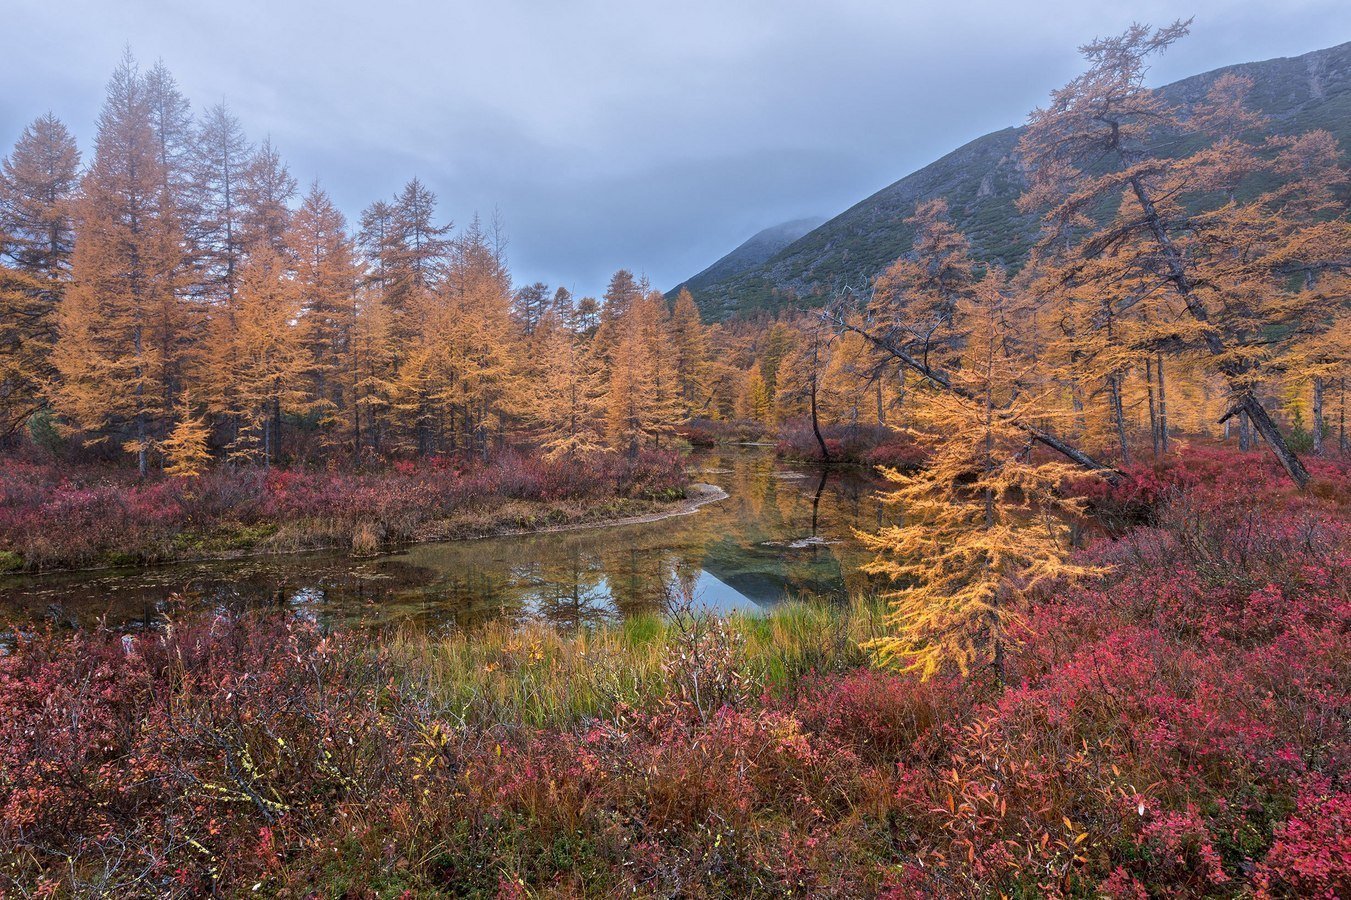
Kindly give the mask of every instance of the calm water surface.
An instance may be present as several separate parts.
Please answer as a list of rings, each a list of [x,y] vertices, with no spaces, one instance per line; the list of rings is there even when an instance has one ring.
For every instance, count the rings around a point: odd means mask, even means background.
[[[693,454],[688,461],[692,479],[721,486],[730,496],[690,514],[644,524],[470,541],[421,544],[391,555],[357,561],[333,552],[281,555],[223,562],[186,563],[154,568],[0,578],[0,620],[19,622],[43,618],[87,624],[104,617],[117,627],[145,627],[181,610],[277,607],[331,624],[436,628],[471,625],[493,618],[541,617],[567,627],[660,608],[671,594],[693,596],[698,604],[723,611],[766,608],[790,596],[841,598],[864,581],[857,568],[868,556],[852,537],[852,528],[873,530],[883,523],[886,512],[875,498],[878,483],[849,473],[819,471],[784,464],[763,448],[722,448]]]

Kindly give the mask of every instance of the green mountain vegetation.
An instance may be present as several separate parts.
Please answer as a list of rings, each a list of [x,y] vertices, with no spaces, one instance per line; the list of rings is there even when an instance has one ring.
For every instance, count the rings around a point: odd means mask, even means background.
[[[914,229],[905,223],[921,199],[942,198],[948,202],[953,223],[968,236],[978,257],[1016,268],[1025,257],[1036,234],[1039,213],[1019,213],[1015,204],[1026,183],[1016,150],[1023,128],[1011,127],[982,136],[870,196],[769,256],[756,266],[722,266],[740,252],[740,248],[686,283],[706,319],[724,319],[799,302],[812,306],[846,287],[860,287],[911,247]],[[1324,128],[1338,138],[1345,154],[1351,146],[1351,42],[1301,55],[1225,67],[1178,81],[1159,89],[1165,99],[1186,109],[1204,97],[1210,86],[1223,75],[1236,74],[1253,80],[1249,104],[1266,116],[1274,133],[1295,133]],[[1183,134],[1158,134],[1156,152],[1180,154],[1195,150],[1195,140]]]

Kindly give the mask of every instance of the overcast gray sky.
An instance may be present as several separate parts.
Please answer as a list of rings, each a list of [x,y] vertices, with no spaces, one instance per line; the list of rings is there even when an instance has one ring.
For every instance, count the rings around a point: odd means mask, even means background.
[[[807,215],[829,216],[974,137],[1016,122],[1079,68],[1075,46],[1139,20],[1156,24],[1195,14],[1194,34],[1155,67],[1156,84],[1229,63],[1293,55],[1351,39],[1351,4],[1343,0],[1132,2],[955,0],[921,3],[880,0],[687,0],[653,3],[636,0],[229,0],[0,0],[7,40],[0,61],[0,141],[8,148],[27,121],[49,109],[69,123],[87,151],[107,78],[128,43],[144,65],[162,57],[198,111],[224,98],[255,140],[270,135],[303,185],[317,176],[351,218],[416,174],[438,192],[442,214],[458,223],[499,208],[511,237],[508,253],[515,276],[596,293],[616,267],[631,267],[664,289],[705,266],[760,228]]]

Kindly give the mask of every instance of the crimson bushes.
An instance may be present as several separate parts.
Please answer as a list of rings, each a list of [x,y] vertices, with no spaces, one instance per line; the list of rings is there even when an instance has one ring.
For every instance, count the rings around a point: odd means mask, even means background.
[[[923,447],[918,444],[906,433],[883,427],[850,425],[827,425],[822,427],[822,435],[832,462],[892,467],[904,470],[913,469],[923,464],[927,455]],[[782,457],[812,461],[821,461],[821,448],[809,421],[789,422],[781,431],[776,446],[776,453]]]
[[[579,507],[627,499],[657,499],[677,496],[685,481],[681,461],[675,454],[648,452],[632,462],[615,453],[549,463],[533,457],[506,453],[485,466],[433,460],[419,467],[409,464],[378,474],[219,468],[196,478],[143,480],[102,469],[71,470],[11,459],[0,460],[0,555],[0,566],[36,569],[97,564],[157,561],[185,554],[274,546],[278,549],[344,545],[360,532],[374,532],[376,545],[409,540],[442,519],[454,527],[509,527],[533,524],[495,515],[510,500],[547,508],[503,509],[504,515],[567,514]]]
[[[1351,584],[1344,470],[1323,469],[1316,491],[1295,496],[1266,463],[1198,457],[1150,475],[1165,483],[1147,523],[1084,551],[1091,561],[1115,567],[1099,584],[1048,592],[1031,611],[1006,690],[987,679],[916,681],[866,669],[812,675],[769,694],[747,677],[739,644],[723,626],[702,626],[672,646],[661,668],[668,688],[591,721],[533,728],[509,721],[472,726],[417,673],[377,642],[271,619],[198,621],[163,635],[44,635],[26,639],[0,663],[0,892],[51,889],[136,894],[261,893],[275,895],[611,896],[619,892],[668,896],[1195,896],[1344,897],[1351,891]],[[623,681],[610,661],[591,674],[598,686]]]

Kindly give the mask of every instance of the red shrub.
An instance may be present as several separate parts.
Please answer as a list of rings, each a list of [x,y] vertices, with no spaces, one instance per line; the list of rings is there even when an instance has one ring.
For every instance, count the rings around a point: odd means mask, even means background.
[[[1276,839],[1269,853],[1258,868],[1255,879],[1262,897],[1289,896],[1330,900],[1351,896],[1351,793],[1331,789],[1326,781],[1320,779],[1300,790],[1294,815],[1277,829]]]
[[[122,473],[90,468],[61,474],[55,468],[0,458],[0,549],[19,554],[27,568],[37,569],[123,562],[154,562],[175,555],[174,538],[185,532],[204,534],[250,525],[275,525],[308,520],[324,523],[320,536],[348,533],[360,522],[380,522],[388,543],[411,539],[419,525],[470,506],[503,500],[601,502],[615,498],[666,498],[686,483],[682,462],[675,452],[646,452],[631,460],[614,453],[551,462],[507,451],[487,463],[471,464],[438,456],[416,463],[401,460],[389,473],[363,473],[219,468],[196,478],[139,480]]]
[[[165,635],[47,634],[25,637],[0,662],[0,891],[125,895],[273,894],[434,893],[456,896],[578,894],[953,897],[1344,896],[1351,892],[1351,601],[1350,528],[1340,487],[1301,495],[1257,465],[1251,490],[1235,491],[1230,468],[1202,460],[1170,466],[1171,499],[1152,501],[1151,523],[1083,550],[1085,560],[1114,567],[1102,580],[1037,597],[1009,665],[1013,683],[911,678],[864,670],[804,679],[779,699],[757,698],[744,677],[744,646],[724,624],[691,631],[660,663],[667,687],[640,705],[570,729],[466,725],[411,673],[396,671],[378,641],[272,620],[199,620]],[[461,472],[376,476],[362,482],[277,474],[259,502],[356,509],[395,489],[420,503],[440,502],[467,484],[549,496],[554,469],[470,467]],[[663,459],[591,463],[602,485],[648,485],[665,476]],[[103,502],[48,484],[74,511]],[[166,515],[162,496],[147,495],[144,516]]]

